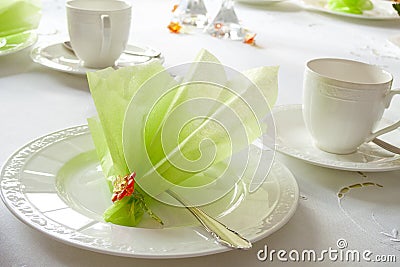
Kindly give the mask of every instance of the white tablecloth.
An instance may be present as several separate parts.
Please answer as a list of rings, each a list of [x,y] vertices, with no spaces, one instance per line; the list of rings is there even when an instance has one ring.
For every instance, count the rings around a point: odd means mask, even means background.
[[[336,244],[339,239],[345,239],[349,249],[362,251],[369,250],[375,255],[393,255],[397,257],[397,266],[400,261],[400,237],[396,230],[400,228],[400,171],[376,173],[362,173],[333,170],[314,166],[280,154],[278,158],[294,173],[300,188],[301,196],[297,212],[286,225],[274,234],[256,243],[253,249],[246,251],[232,251],[220,254],[187,259],[153,260],[118,257],[96,253],[73,247],[51,239],[27,226],[14,217],[2,203],[0,207],[0,266],[209,266],[271,266],[285,263],[278,260],[261,262],[257,258],[257,252],[267,245],[269,249],[301,250],[312,249],[319,251],[331,248],[338,249]],[[278,104],[302,103],[302,81],[305,62],[316,57],[338,57],[358,60],[380,66],[394,75],[394,87],[400,87],[400,49],[388,41],[389,37],[400,33],[400,20],[382,21],[355,19],[304,10],[298,3],[290,1],[269,5],[236,5],[237,13],[246,27],[257,33],[256,40],[257,46],[246,45],[240,42],[221,40],[196,32],[184,35],[171,34],[166,27],[170,20],[172,6],[178,1],[146,0],[133,0],[133,22],[131,32],[131,42],[138,42],[160,49],[165,57],[165,66],[171,66],[191,61],[202,47],[207,49],[225,64],[239,70],[266,65],[280,65]],[[65,128],[86,123],[86,118],[93,115],[95,111],[85,78],[50,70],[31,62],[27,49],[21,52],[0,58],[0,166],[17,149],[37,137]],[[62,39],[66,36],[64,1],[44,1],[43,17],[40,29],[39,43]],[[381,184],[383,188],[371,186],[350,190],[346,199],[339,204],[337,194],[342,187],[369,181]],[[400,99],[396,98],[386,116],[394,120],[399,119],[400,109]],[[299,266],[339,264],[352,267],[354,263],[326,260],[322,263],[302,262]],[[205,0],[212,17],[217,10],[221,1]],[[369,266],[384,266],[383,263],[369,263]],[[361,261],[358,265],[365,266],[366,262]]]

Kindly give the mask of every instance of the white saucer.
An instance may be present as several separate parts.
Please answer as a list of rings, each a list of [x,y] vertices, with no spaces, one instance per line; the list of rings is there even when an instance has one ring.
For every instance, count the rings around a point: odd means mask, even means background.
[[[40,45],[32,50],[31,57],[33,61],[47,67],[58,71],[76,74],[84,75],[88,72],[99,70],[97,69],[87,68],[82,65],[74,53],[64,47],[62,43],[58,43],[54,44]],[[115,67],[117,68],[141,64],[145,64],[156,61],[160,61],[161,63],[165,60],[162,55],[157,58],[142,56],[137,56],[123,53],[119,59],[118,59]],[[157,51],[149,47],[141,45],[133,45],[131,44],[126,47],[130,51],[136,51],[142,53],[148,52],[153,54]]]
[[[273,111],[277,135],[276,140],[276,147],[277,151],[319,166],[342,170],[371,172],[396,170],[400,169],[400,156],[387,151],[372,143],[363,144],[355,153],[347,155],[340,155],[328,153],[321,150],[314,146],[312,139],[305,126],[302,115],[302,105],[288,105],[276,107]],[[399,129],[381,137],[387,142],[400,147],[400,131]]]

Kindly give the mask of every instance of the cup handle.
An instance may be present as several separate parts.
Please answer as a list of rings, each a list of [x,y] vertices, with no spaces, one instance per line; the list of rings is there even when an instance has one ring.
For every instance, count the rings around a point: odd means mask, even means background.
[[[391,90],[387,96],[386,97],[386,108],[388,108],[389,107],[393,97],[397,94],[400,94],[400,89],[394,89],[396,90]]]
[[[400,121],[397,121],[397,122],[380,130],[376,132],[371,134],[367,139],[366,142],[370,142],[371,141],[377,137],[383,134],[387,133],[396,129],[400,127]],[[386,107],[387,109],[390,105],[391,101],[395,95],[400,94],[400,89],[395,89],[397,90],[391,90],[387,96],[386,97]]]
[[[101,15],[100,18],[101,18],[102,36],[101,55],[101,56],[105,55],[109,52],[111,43],[111,25],[110,16],[108,15]]]

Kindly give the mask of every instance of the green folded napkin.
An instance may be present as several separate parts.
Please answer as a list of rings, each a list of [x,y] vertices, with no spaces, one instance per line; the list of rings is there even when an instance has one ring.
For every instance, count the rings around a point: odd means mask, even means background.
[[[18,50],[28,46],[33,43],[37,40],[37,36],[33,34],[32,35],[32,31],[26,31],[18,33],[9,35],[2,37],[0,37],[0,53],[11,53]]]
[[[13,35],[37,28],[39,24],[41,16],[41,4],[40,0],[0,0],[0,37],[3,37]]]
[[[207,62],[216,67],[211,69],[198,67],[202,64],[192,63],[189,73],[193,77],[204,77],[228,88],[235,88],[242,92],[240,96],[230,91],[200,83],[190,86],[179,82],[158,63],[129,67],[116,70],[110,68],[96,72],[88,73],[89,86],[98,113],[98,117],[88,119],[89,126],[104,175],[109,181],[110,189],[113,189],[113,182],[133,172],[137,173],[136,179],[142,179],[143,183],[135,184],[134,194],[117,201],[104,213],[105,221],[127,226],[137,226],[146,210],[155,220],[161,221],[147,206],[151,199],[140,185],[152,186],[152,196],[169,189],[167,184],[155,182],[154,176],[161,176],[172,185],[195,187],[213,182],[214,174],[225,167],[224,160],[237,152],[262,135],[266,127],[255,114],[263,118],[269,111],[269,106],[275,103],[277,96],[277,80],[278,67],[260,67],[243,72],[241,76],[227,77],[223,67],[215,57],[206,50],[202,50],[194,62]],[[190,161],[195,161],[201,156],[201,152],[213,152],[214,147],[216,152],[211,165],[201,170],[178,168],[174,163],[185,163],[179,159],[182,155]],[[213,104],[204,108],[210,116],[188,122],[183,126],[179,121],[189,115],[193,107],[183,106],[188,102],[194,104],[204,98],[214,99]],[[228,134],[214,119],[230,120],[233,131]],[[242,127],[247,133],[245,138],[238,142],[236,138],[236,127]],[[235,125],[226,112],[233,111],[242,120]],[[158,95],[161,87],[175,88],[164,95]],[[252,103],[251,108],[244,104],[243,99],[247,99]],[[251,93],[255,84],[259,95]],[[213,143],[203,143],[207,139],[211,139]],[[177,134],[165,132],[179,130]],[[246,77],[247,84],[239,77]],[[233,141],[233,146],[228,144]],[[154,97],[159,99],[152,101]]]
[[[372,10],[373,8],[373,3],[369,0],[328,0],[328,8],[335,11],[354,14],[363,14],[363,11],[368,10]]]

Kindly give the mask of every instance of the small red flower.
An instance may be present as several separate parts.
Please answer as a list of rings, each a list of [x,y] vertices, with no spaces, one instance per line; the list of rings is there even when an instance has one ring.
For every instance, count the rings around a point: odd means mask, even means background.
[[[113,192],[112,201],[114,202],[128,196],[132,195],[134,191],[134,187],[136,174],[135,172],[132,173],[127,175],[123,177],[119,176],[116,179],[113,184],[114,188]]]

